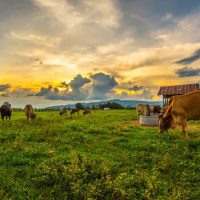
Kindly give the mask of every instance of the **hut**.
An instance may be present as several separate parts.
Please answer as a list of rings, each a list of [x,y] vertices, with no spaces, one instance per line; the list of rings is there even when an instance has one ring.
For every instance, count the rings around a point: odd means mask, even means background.
[[[160,87],[158,94],[159,96],[162,95],[163,97],[163,106],[168,105],[170,100],[170,97],[177,95],[181,95],[192,92],[198,90],[200,90],[200,81],[199,83],[193,84],[180,85],[168,86],[164,86]]]

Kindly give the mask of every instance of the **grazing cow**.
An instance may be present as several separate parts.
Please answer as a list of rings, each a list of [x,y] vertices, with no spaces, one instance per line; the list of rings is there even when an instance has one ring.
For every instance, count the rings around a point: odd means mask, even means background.
[[[90,114],[91,114],[91,110],[90,109],[86,109],[85,111],[84,109],[83,115]]]
[[[136,106],[137,114],[137,116],[143,115],[148,116],[150,116],[150,109],[149,105],[139,104]]]
[[[34,110],[32,106],[33,105],[27,104],[29,105],[26,105],[24,109],[25,115],[27,119],[28,120],[37,118],[36,117],[36,113],[35,115]]]
[[[67,108],[63,108],[61,109],[59,115],[60,113],[60,116],[66,113],[67,115]]]
[[[185,133],[186,138],[188,138],[187,121],[190,120],[200,120],[200,91],[197,91],[182,95],[172,97],[170,105],[166,108],[165,112],[159,117],[159,127],[161,134],[165,131],[167,132],[169,128],[171,128],[175,126],[177,121],[181,123],[183,133]]]
[[[159,105],[149,105],[150,111],[150,113],[155,113],[153,114],[157,113],[160,113],[161,111],[161,106]]]
[[[10,120],[12,112],[11,106],[12,105],[7,102],[6,102],[0,107],[1,117],[4,122],[4,117],[6,117],[6,121],[8,118]]]
[[[78,113],[79,116],[79,113],[80,109],[79,108],[75,108],[71,110],[70,115],[75,114],[73,113]]]

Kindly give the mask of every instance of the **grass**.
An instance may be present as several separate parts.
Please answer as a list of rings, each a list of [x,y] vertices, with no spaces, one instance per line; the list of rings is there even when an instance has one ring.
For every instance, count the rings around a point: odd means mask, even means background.
[[[159,134],[157,128],[150,128],[137,126],[132,123],[132,119],[137,119],[135,111],[131,110],[115,110],[99,111],[101,110],[92,112],[92,115],[83,116],[74,115],[72,119],[68,116],[61,116],[56,112],[39,112],[37,119],[28,124],[23,113],[13,113],[12,120],[5,122],[0,122],[0,199],[103,199],[139,199],[166,200],[185,199],[198,200],[200,195],[200,121],[190,121],[190,140],[183,139],[180,131],[176,130],[172,130],[165,134]]]

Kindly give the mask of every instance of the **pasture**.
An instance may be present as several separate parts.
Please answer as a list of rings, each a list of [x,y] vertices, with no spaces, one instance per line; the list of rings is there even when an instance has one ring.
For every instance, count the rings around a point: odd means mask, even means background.
[[[140,127],[132,121],[137,119],[135,110],[96,110],[90,115],[82,116],[74,115],[72,120],[69,115],[59,116],[59,112],[38,112],[37,118],[28,125],[23,112],[14,112],[11,121],[0,122],[0,199],[91,199],[120,199],[124,200],[129,199],[166,200],[185,199],[198,200],[200,195],[200,121],[191,121],[189,134],[190,138],[188,141],[182,138],[182,133],[178,130],[170,130],[168,133],[160,134],[156,127]]]

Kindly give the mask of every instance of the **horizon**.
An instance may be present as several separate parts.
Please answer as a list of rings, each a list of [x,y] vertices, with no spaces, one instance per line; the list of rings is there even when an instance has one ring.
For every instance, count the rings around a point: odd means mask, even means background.
[[[35,108],[66,104],[73,102],[101,101],[112,99],[161,101],[161,97],[157,95],[160,86],[199,83],[200,77],[200,36],[197,30],[200,26],[200,2],[196,0],[171,0],[167,1],[151,0],[104,0],[100,1],[94,0],[83,1],[79,0],[5,0],[0,0],[0,40],[2,45],[0,52],[0,103],[8,101],[15,107],[23,107],[30,102]]]

